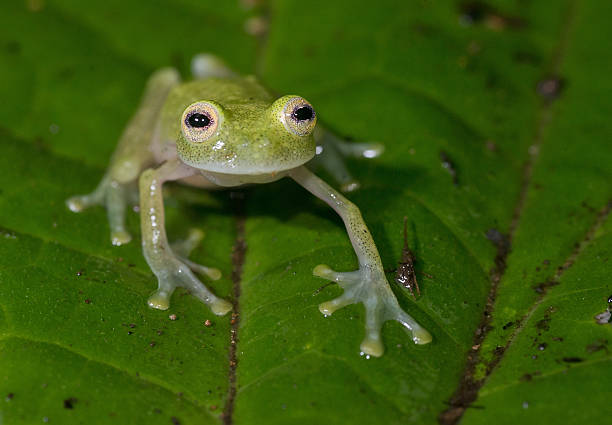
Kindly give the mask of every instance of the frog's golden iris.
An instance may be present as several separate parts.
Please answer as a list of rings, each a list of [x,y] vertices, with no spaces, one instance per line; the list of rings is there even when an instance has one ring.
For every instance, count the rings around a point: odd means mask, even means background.
[[[205,141],[214,135],[222,119],[219,106],[215,105],[211,102],[196,102],[187,107],[183,113],[181,121],[182,122],[181,129],[185,137],[190,141],[194,143],[200,143]]]

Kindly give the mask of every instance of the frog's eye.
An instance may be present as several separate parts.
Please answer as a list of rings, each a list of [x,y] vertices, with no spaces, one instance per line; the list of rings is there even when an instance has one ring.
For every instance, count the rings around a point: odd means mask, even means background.
[[[316,123],[316,114],[311,104],[301,97],[291,97],[286,103],[281,114],[281,118],[286,129],[292,133],[299,136],[308,136],[313,130]]]
[[[206,102],[197,102],[187,107],[184,112],[182,118],[182,131],[185,137],[190,141],[196,143],[204,142],[212,136],[216,132],[220,120],[220,116],[218,108],[210,103]]]

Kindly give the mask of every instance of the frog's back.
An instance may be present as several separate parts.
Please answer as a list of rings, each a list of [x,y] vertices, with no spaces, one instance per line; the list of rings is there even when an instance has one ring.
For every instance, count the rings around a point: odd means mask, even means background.
[[[180,130],[180,117],[187,106],[199,101],[214,101],[231,110],[233,106],[248,106],[254,108],[266,108],[272,103],[274,99],[271,93],[267,90],[253,77],[220,78],[213,77],[195,80],[178,85],[169,93],[161,113],[162,133],[166,140],[173,140]]]

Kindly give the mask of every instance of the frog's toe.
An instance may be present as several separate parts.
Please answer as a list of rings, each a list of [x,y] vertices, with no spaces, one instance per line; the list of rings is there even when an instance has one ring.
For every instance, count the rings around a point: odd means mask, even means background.
[[[365,337],[360,347],[363,354],[378,357],[384,353],[384,347],[381,336],[381,330],[384,323],[389,320],[396,320],[401,324],[411,333],[413,342],[417,344],[426,344],[432,341],[431,335],[400,307],[383,274],[375,273],[368,269],[358,270],[351,272],[337,272],[322,263],[313,270],[314,275],[337,282],[345,291],[340,296],[332,300],[320,304],[319,309],[326,316],[330,315],[339,309],[351,304],[363,303],[365,310],[366,317],[365,324]]]
[[[343,155],[349,157],[374,158],[380,156],[384,151],[384,147],[381,143],[375,142],[364,142],[358,143],[350,142],[340,142],[337,146]]]
[[[128,231],[122,230],[111,231],[111,241],[112,245],[116,246],[120,246],[128,243],[132,240],[132,236],[127,232]]]
[[[66,200],[66,204],[67,208],[76,213],[80,212],[89,207],[93,205],[97,205],[98,204],[97,200],[92,200],[90,196],[85,195],[83,196],[73,196]]]
[[[384,353],[384,347],[379,334],[375,338],[369,335],[365,337],[360,346],[360,349],[364,354],[376,357],[381,357]]]
[[[327,265],[321,264],[316,266],[313,270],[313,275],[339,283],[341,287],[346,287],[344,286],[358,283],[361,277],[361,273],[359,271],[347,272],[337,272],[332,269]]]
[[[206,276],[212,280],[217,280],[221,278],[222,274],[219,269],[199,264],[192,261],[187,258],[192,251],[200,244],[206,234],[202,230],[195,228],[190,229],[187,239],[179,240],[173,243],[171,246],[172,251],[176,254],[179,259],[193,271]]]
[[[212,280],[217,280],[221,278],[222,274],[220,270],[216,268],[210,267],[205,266],[191,261],[184,258],[180,258],[191,270],[202,275],[206,276]]]
[[[205,234],[202,230],[195,228],[191,228],[186,239],[177,240],[171,244],[171,248],[174,253],[179,256],[184,257],[188,257],[193,250],[201,243],[205,236]]]
[[[384,145],[376,142],[371,142],[369,143],[362,143],[358,144],[355,148],[359,155],[366,158],[374,158],[380,156],[384,151]]]
[[[216,299],[210,306],[211,310],[215,315],[222,316],[231,311],[233,307],[232,304],[227,301],[223,299]]]
[[[384,151],[384,145],[376,142],[368,142],[364,143],[354,143],[350,144],[351,154],[356,157],[373,158],[380,156]]]
[[[173,286],[180,286],[185,288],[193,295],[205,304],[217,315],[224,315],[233,307],[230,303],[214,295],[204,284],[199,281],[192,271],[192,266],[198,266],[188,261],[183,264],[179,263],[177,268],[168,270],[172,279]],[[160,289],[162,286],[161,279],[160,281]],[[205,268],[209,270],[218,270]]]
[[[84,206],[80,199],[77,195],[66,200],[66,205],[68,209],[75,213],[80,212],[84,209]]]
[[[161,310],[166,310],[169,308],[170,298],[172,294],[173,290],[169,291],[165,290],[157,290],[150,296],[147,302],[150,307]]]
[[[418,324],[413,318],[406,313],[398,306],[393,319],[397,321],[405,327],[412,335],[412,339],[415,344],[422,345],[430,343],[432,341],[432,337],[430,333],[425,329]]]
[[[336,298],[329,301],[324,302],[319,305],[319,310],[323,315],[328,316],[332,314],[337,310],[342,308],[355,302],[353,298],[345,292],[340,296]]]
[[[352,192],[357,190],[361,187],[360,183],[356,180],[351,180],[347,182],[346,182],[341,185],[341,191],[347,193]]]

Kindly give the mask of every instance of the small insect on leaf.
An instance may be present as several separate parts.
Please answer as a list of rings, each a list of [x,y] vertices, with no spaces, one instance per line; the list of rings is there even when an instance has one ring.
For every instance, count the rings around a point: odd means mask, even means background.
[[[407,237],[407,217],[404,217],[404,222],[403,245],[401,257],[398,266],[395,279],[397,283],[403,286],[409,290],[411,294],[416,300],[415,289],[418,296],[420,296],[420,291],[416,277],[414,267],[414,255],[408,246]]]

